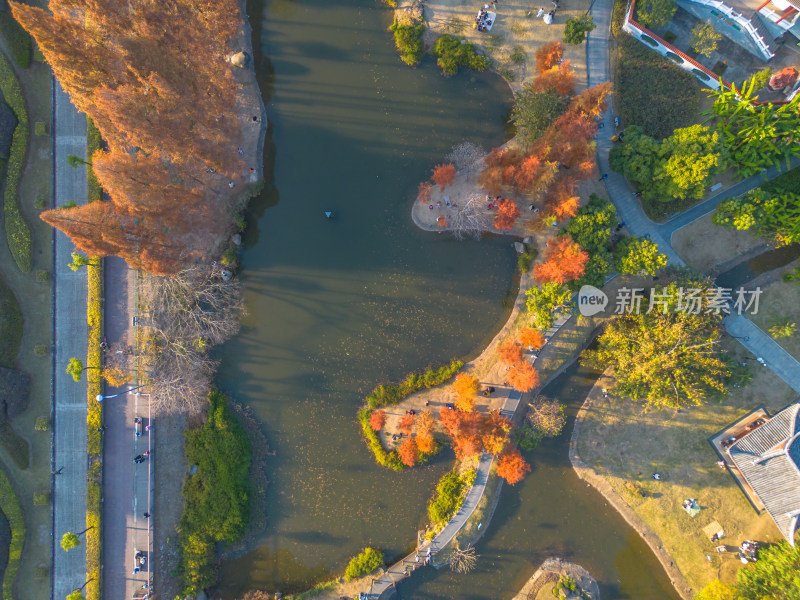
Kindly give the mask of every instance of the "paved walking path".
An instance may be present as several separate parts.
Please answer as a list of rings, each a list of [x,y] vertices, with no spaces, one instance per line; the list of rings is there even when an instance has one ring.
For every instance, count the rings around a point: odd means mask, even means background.
[[[80,532],[86,528],[87,432],[87,398],[86,377],[77,383],[64,371],[70,357],[86,358],[88,329],[86,316],[87,296],[87,269],[73,271],[68,268],[75,245],[60,231],[54,230],[54,249],[53,253],[54,335],[53,375],[54,379],[53,469],[63,468],[61,475],[54,475],[53,494],[53,598],[62,599],[85,582],[86,556],[84,543],[66,553],[60,547],[60,540],[64,532]],[[69,167],[66,156],[73,154],[83,158],[86,153],[86,119],[74,107],[58,83],[54,81],[54,204],[59,206],[71,201],[82,204],[88,199],[85,166]]]
[[[605,184],[610,198],[628,229],[634,235],[650,237],[668,257],[670,264],[681,266],[686,265],[671,245],[672,234],[678,229],[712,211],[724,199],[740,195],[762,184],[767,179],[775,178],[781,171],[773,167],[764,174],[748,178],[704,201],[665,223],[657,224],[648,218],[625,177],[609,169],[608,156],[613,143],[610,138],[615,134],[613,122],[613,107],[610,106],[603,119],[604,126],[598,130],[597,139],[598,164],[602,172],[608,174]],[[744,316],[732,315],[725,319],[724,324],[730,334],[735,337],[749,350],[757,356],[763,357],[769,367],[791,387],[800,393],[800,363],[764,332]],[[591,12],[597,28],[592,32],[587,43],[588,84],[592,86],[609,80],[609,44],[611,40],[610,25],[613,0],[596,0]],[[800,159],[793,159],[791,166],[800,165]]]

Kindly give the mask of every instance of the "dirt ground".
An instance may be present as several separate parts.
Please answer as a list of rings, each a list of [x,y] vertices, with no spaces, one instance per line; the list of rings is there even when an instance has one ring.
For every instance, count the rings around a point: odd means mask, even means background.
[[[659,536],[663,545],[696,592],[715,577],[730,583],[741,564],[732,554],[715,553],[714,546],[702,529],[717,520],[726,533],[721,543],[732,547],[744,540],[777,541],[782,537],[767,514],[758,515],[727,471],[722,470],[715,464],[719,457],[707,441],[710,436],[763,403],[771,413],[796,400],[797,394],[770,372],[755,367],[752,382],[744,388],[734,388],[725,399],[710,399],[702,406],[679,411],[653,411],[645,414],[637,403],[611,396],[605,400],[599,390],[612,384],[609,378],[599,380],[593,391],[591,408],[583,424],[577,444],[578,453],[585,462],[608,481],[612,487]],[[733,339],[726,337],[724,346],[740,362],[745,360],[754,365],[753,357]],[[681,506],[685,498],[695,498],[703,510],[691,519]],[[644,498],[634,493],[634,485],[645,491]],[[659,482],[651,477],[656,471],[663,475]]]
[[[540,7],[547,12],[553,9],[552,0],[500,0],[491,12],[496,12],[496,20],[490,32],[479,32],[473,27],[477,13],[488,2],[463,0],[429,0],[424,3],[424,21],[427,27],[425,38],[426,48],[432,47],[435,38],[444,33],[462,38],[475,45],[494,61],[496,70],[507,80],[514,91],[518,91],[522,84],[534,76],[534,53],[544,43],[563,39],[564,23],[570,18],[583,14],[589,5],[585,0],[560,0],[552,25],[546,25],[542,19],[535,17]],[[578,82],[579,91],[586,86],[586,49],[584,45],[565,44],[564,58],[569,60],[579,75]],[[412,1],[402,0],[397,9],[401,11],[411,6]]]
[[[672,238],[672,245],[681,257],[691,266],[701,272],[710,274],[723,272],[725,265],[735,261],[742,255],[757,248],[766,246],[763,240],[749,232],[729,229],[714,225],[711,221],[714,213],[710,213],[675,232]]]
[[[800,267],[800,260],[796,260],[779,270],[768,273],[770,280],[758,279],[754,280],[753,285],[759,285],[762,289],[758,314],[748,316],[757,326],[766,331],[774,325],[790,322],[800,325],[800,287],[797,282],[783,282],[782,275],[786,272]],[[788,338],[776,340],[784,349],[800,361],[800,331]]]

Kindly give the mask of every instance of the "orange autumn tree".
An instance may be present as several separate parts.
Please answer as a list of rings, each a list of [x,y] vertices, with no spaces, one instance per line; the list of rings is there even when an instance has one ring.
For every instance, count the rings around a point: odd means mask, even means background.
[[[411,438],[407,438],[400,446],[398,450],[398,455],[402,463],[412,468],[419,460],[419,454],[416,442]]]
[[[233,0],[176,0],[167,4],[137,0],[128,3],[80,0],[51,0],[47,10],[11,1],[13,15],[32,36],[75,106],[92,118],[108,147],[87,158],[110,199],[72,208],[60,208],[43,212],[42,219],[65,232],[80,249],[91,255],[121,255],[131,266],[159,274],[170,274],[198,262],[208,262],[218,257],[235,229],[232,219],[247,193],[250,175],[237,150],[244,140],[237,107],[237,88],[232,65],[227,59],[240,24],[240,8]]]
[[[543,44],[535,53],[535,62],[537,74],[541,74],[555,66],[562,60],[564,47],[560,40]]]
[[[482,435],[484,427],[485,416],[480,413],[472,412],[464,414],[460,421],[458,429],[452,437],[454,451],[458,459],[462,460],[479,454],[483,449]]]
[[[490,413],[485,419],[482,435],[482,441],[485,451],[491,454],[496,455],[501,454],[508,444],[509,440],[509,435],[512,427],[511,420],[501,416],[499,411],[495,410]]]
[[[560,284],[580,278],[585,273],[585,266],[589,256],[568,234],[548,240],[547,249],[544,255],[545,261],[534,266],[533,273],[538,283],[552,282]]]
[[[531,83],[531,87],[534,91],[539,92],[547,90],[554,90],[560,94],[565,96],[574,94],[577,80],[575,71],[571,70],[569,59],[564,61],[540,73]]]
[[[420,202],[424,204],[429,202],[431,197],[431,193],[432,185],[430,182],[421,182],[418,187],[418,198]]]
[[[400,420],[398,425],[398,429],[407,436],[411,436],[414,420],[414,415],[406,414]]]
[[[545,341],[544,335],[537,329],[529,327],[525,327],[520,330],[518,338],[521,345],[536,350],[540,349],[544,345]]]
[[[531,471],[530,465],[524,459],[519,450],[515,449],[504,454],[498,458],[496,472],[498,476],[502,477],[505,481],[513,486],[524,478],[527,473]]]
[[[507,365],[512,365],[522,360],[523,356],[523,347],[513,338],[509,337],[502,342],[498,347],[498,353],[501,361]]]
[[[432,413],[426,410],[422,412],[416,420],[416,443],[420,452],[426,454],[433,452],[435,448],[434,434],[435,426],[435,419]]]
[[[493,222],[495,228],[502,230],[510,230],[514,225],[521,214],[521,211],[516,202],[510,199],[502,199],[498,205],[498,209]]]
[[[431,179],[439,186],[440,191],[442,191],[447,187],[454,183],[456,175],[456,170],[453,164],[448,163],[446,164],[435,165]]]
[[[511,366],[507,374],[508,383],[516,390],[522,392],[529,392],[539,384],[539,377],[538,373],[532,365],[527,360],[522,360]]]
[[[453,438],[457,435],[462,423],[464,415],[467,414],[458,410],[452,410],[444,406],[440,411],[439,418],[443,428],[449,437]]]
[[[480,384],[477,378],[473,375],[468,373],[463,372],[458,374],[452,386],[452,388],[456,395],[456,405],[462,412],[471,412],[474,406],[475,396],[480,391]]]
[[[381,430],[384,426],[386,421],[385,410],[374,410],[370,415],[370,425],[373,430],[377,431]]]

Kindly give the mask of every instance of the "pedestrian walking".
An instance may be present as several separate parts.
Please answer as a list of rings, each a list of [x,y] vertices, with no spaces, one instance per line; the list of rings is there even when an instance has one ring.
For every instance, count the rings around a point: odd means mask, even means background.
[[[536,18],[541,18],[544,13],[545,12],[543,7],[540,7],[536,15]]]
[[[599,181],[602,181],[608,179],[608,175],[607,173],[603,173]]]
[[[143,515],[145,519],[146,517],[146,519],[150,517],[150,513],[145,511]]]

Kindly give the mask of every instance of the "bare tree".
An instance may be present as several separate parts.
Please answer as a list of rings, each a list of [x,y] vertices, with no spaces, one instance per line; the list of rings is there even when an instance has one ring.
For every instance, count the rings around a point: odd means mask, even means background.
[[[152,405],[155,410],[169,412],[195,412],[205,406],[205,398],[211,387],[211,379],[219,363],[210,353],[211,348],[224,342],[237,333],[244,309],[238,280],[223,277],[223,270],[219,267],[196,266],[168,277],[151,276],[143,283],[143,302],[146,312],[143,322],[145,329],[142,352],[147,363],[145,368],[153,388]]]
[[[477,170],[480,166],[481,161],[487,156],[487,152],[481,147],[470,142],[464,142],[453,147],[450,153],[445,157],[445,161],[454,165],[458,172],[467,173]]]
[[[478,556],[472,546],[462,550],[456,541],[453,552],[449,558],[448,562],[452,571],[464,574],[469,572],[474,569],[477,563]]]
[[[490,215],[486,212],[483,199],[477,196],[473,196],[466,201],[463,205],[459,205],[455,214],[450,218],[449,225],[455,238],[460,240],[466,237],[480,238],[482,232],[489,228],[490,220]]]
[[[539,433],[545,437],[554,437],[560,434],[566,422],[566,417],[564,413],[564,406],[557,401],[548,398],[540,395],[529,404],[529,410],[527,416],[528,423]]]

